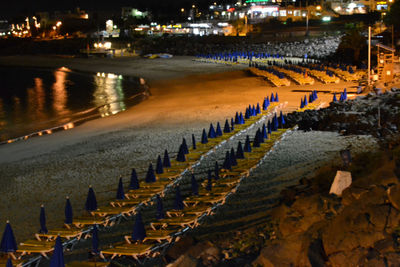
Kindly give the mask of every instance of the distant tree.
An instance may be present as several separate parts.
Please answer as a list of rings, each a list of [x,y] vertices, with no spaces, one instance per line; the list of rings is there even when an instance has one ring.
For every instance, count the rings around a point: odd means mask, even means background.
[[[384,20],[387,25],[393,25],[395,30],[398,31],[400,31],[400,0],[396,0],[389,8],[390,8],[385,17]]]
[[[366,41],[366,37],[362,35],[362,28],[363,27],[359,26],[358,27],[354,27],[348,30],[346,34],[343,36],[336,52],[339,58],[344,57],[346,61],[348,61],[354,63],[359,63],[360,61],[360,56],[361,52],[367,45]],[[352,55],[352,58],[348,58],[351,57]]]

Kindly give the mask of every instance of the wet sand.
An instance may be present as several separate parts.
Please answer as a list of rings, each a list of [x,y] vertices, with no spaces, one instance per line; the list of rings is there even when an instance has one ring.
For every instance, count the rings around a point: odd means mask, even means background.
[[[4,200],[0,204],[0,222],[10,219],[19,243],[39,229],[39,209],[41,204],[45,204],[48,218],[48,228],[61,226],[63,219],[63,212],[66,194],[70,196],[74,209],[74,214],[80,214],[83,208],[88,186],[93,185],[101,205],[112,197],[120,174],[127,179],[131,168],[136,167],[141,178],[150,161],[155,162],[157,155],[163,153],[164,148],[176,153],[183,136],[188,140],[193,132],[199,139],[203,128],[208,129],[210,123],[223,122],[237,111],[242,111],[250,104],[261,103],[264,97],[277,91],[281,102],[288,102],[286,111],[295,110],[307,90],[340,91],[345,87],[351,92],[352,83],[342,83],[333,85],[293,86],[282,88],[272,87],[260,78],[250,76],[243,70],[245,66],[227,66],[193,62],[190,57],[181,57],[170,60],[124,59],[118,61],[103,59],[55,59],[32,57],[25,60],[13,57],[13,64],[37,65],[49,67],[65,66],[76,70],[108,72],[129,75],[141,76],[148,80],[152,94],[149,99],[126,111],[113,116],[91,121],[73,129],[6,145],[0,147],[0,193]],[[320,92],[319,97],[322,102],[328,103],[332,98],[332,94]],[[4,62],[5,58],[0,58],[0,62]]]

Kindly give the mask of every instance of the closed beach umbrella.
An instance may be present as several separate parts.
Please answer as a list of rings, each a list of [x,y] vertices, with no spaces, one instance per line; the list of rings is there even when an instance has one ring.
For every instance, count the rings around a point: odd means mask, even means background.
[[[348,89],[344,88],[343,97],[344,95],[344,100],[347,100],[347,90]]]
[[[248,153],[252,151],[251,147],[250,142],[249,136],[247,134],[246,139],[244,147],[244,152],[248,152]]]
[[[164,167],[167,168],[171,167],[171,165],[169,155],[167,149],[166,149],[164,153],[163,164]]]
[[[87,198],[85,204],[85,209],[90,212],[90,211],[94,211],[97,210],[97,202],[95,194],[93,189],[90,185],[89,188]]]
[[[231,131],[235,130],[234,129],[234,123],[235,125],[233,118],[231,118]]]
[[[259,142],[262,143],[264,142],[264,138],[261,130],[260,129],[259,127],[257,131],[258,132]]]
[[[65,224],[72,224],[73,220],[73,216],[72,205],[71,205],[69,197],[67,195],[66,199],[65,212]]]
[[[266,138],[267,140],[268,136],[267,131],[265,124],[265,122],[262,127],[262,134],[263,138]]]
[[[308,105],[307,99],[307,96],[305,94],[303,102],[305,107],[306,106]]]
[[[60,236],[57,236],[54,248],[53,254],[50,261],[50,267],[63,267],[65,266],[64,261],[63,247],[62,245]]]
[[[276,131],[278,130],[279,124],[277,117],[277,116],[276,112],[273,119],[274,126],[273,124],[273,130]]]
[[[191,186],[192,194],[198,196],[198,184],[196,179],[194,175],[195,174],[192,174],[191,181]]]
[[[225,133],[230,133],[231,130],[230,127],[228,120],[229,119],[226,119],[223,131]]]
[[[0,251],[3,252],[8,253],[15,252],[17,249],[17,245],[13,231],[9,221],[7,221],[6,224],[5,230],[4,230],[0,245]]]
[[[275,102],[279,102],[279,99],[278,94],[276,91],[275,98]]]
[[[189,152],[187,144],[185,138],[183,138],[182,145],[183,150],[184,154],[188,154]]]
[[[207,135],[205,129],[203,129],[201,141],[202,144],[204,144],[208,143],[208,140]]]
[[[137,175],[136,170],[133,168],[131,172],[131,177],[130,182],[129,189],[134,190],[139,189],[140,185],[139,187],[139,181]]]
[[[239,124],[240,122],[240,120],[238,112],[236,112],[235,117],[235,121],[234,122],[235,124]]]
[[[197,149],[196,144],[195,136],[196,135],[192,134],[192,146],[193,150]]]
[[[268,99],[264,98],[263,105],[263,110],[266,110],[268,108],[267,104],[267,100]]]
[[[274,94],[272,93],[271,92],[270,102],[275,102]]]
[[[256,115],[261,113],[261,111],[259,103],[257,103],[256,110]]]
[[[253,105],[251,110],[252,116],[256,116],[257,115],[255,106]]]
[[[153,168],[152,163],[150,163],[146,174],[146,178],[145,179],[146,183],[151,183],[156,182],[156,178]]]
[[[94,224],[92,230],[91,229],[92,235],[92,252],[96,254],[98,254],[100,252],[98,248],[99,248],[99,242],[98,233],[98,229],[96,224]]]
[[[40,228],[39,233],[42,233],[47,234],[48,232],[48,230],[46,226],[46,217],[45,212],[44,205],[41,205],[40,214],[40,219],[39,217],[40,224]]]
[[[246,108],[245,115],[245,119],[249,119],[250,117],[250,112],[248,108]]]
[[[240,120],[240,124],[244,124],[245,122],[245,120],[244,120],[242,112],[241,111],[239,116]]]
[[[231,168],[230,152],[228,151],[226,151],[226,155],[224,160],[223,167],[224,169],[228,170],[232,169]]]
[[[6,267],[13,267],[13,266],[11,258],[8,258],[6,265]]]
[[[309,94],[309,99],[308,97],[309,101],[308,99],[309,103],[311,103],[313,102],[313,95],[311,94]]]
[[[272,128],[270,120],[268,120],[267,126],[268,134],[271,134],[272,132]]]
[[[164,172],[163,167],[163,165],[160,154],[157,159],[156,169],[156,173],[158,174],[162,174]]]
[[[215,161],[214,171],[215,173],[215,180],[218,180],[219,178],[219,168],[218,161]]]
[[[211,122],[208,134],[208,138],[214,138],[216,137],[216,133],[212,123]]]
[[[186,160],[184,150],[182,143],[179,148],[179,150],[177,156],[176,161],[181,162],[185,162]]]
[[[124,189],[123,186],[122,177],[120,177],[119,180],[116,196],[117,201],[118,200],[122,200],[125,199]]]
[[[259,131],[257,131],[254,138],[253,143],[253,147],[260,147],[260,143],[259,139],[260,141],[259,135]]]
[[[300,109],[303,109],[304,108],[304,104],[303,99],[302,97],[301,100]]]
[[[233,148],[231,148],[230,158],[231,164],[231,166],[237,166],[237,162],[235,152]]]
[[[237,149],[236,154],[236,158],[239,159],[244,159],[244,154],[241,142],[239,140]]]
[[[156,198],[156,207],[157,205],[156,219],[161,219],[165,218],[165,213],[163,207],[163,203],[161,198],[157,193]]]
[[[174,203],[174,209],[177,210],[183,210],[184,208],[184,206],[180,190],[179,186],[177,186],[176,189],[176,191]]]
[[[146,236],[146,233],[144,225],[141,214],[139,211],[136,216],[135,221],[133,228],[133,232],[131,236],[132,240],[135,241],[143,241]]]
[[[211,170],[208,170],[208,174],[207,181],[206,189],[207,191],[211,191],[212,189],[212,177]]]
[[[285,123],[286,124],[283,113],[282,112],[281,110],[280,114],[279,121],[281,128],[284,128]]]
[[[217,122],[216,133],[217,138],[218,136],[222,136],[222,132],[221,127],[219,122]]]

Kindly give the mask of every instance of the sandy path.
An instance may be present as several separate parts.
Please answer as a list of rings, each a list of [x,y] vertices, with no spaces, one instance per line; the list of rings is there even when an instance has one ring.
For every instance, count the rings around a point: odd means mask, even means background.
[[[64,197],[70,195],[76,214],[82,210],[87,191],[87,185],[93,184],[99,200],[102,204],[114,195],[109,191],[115,190],[118,177],[122,174],[126,178],[132,167],[137,167],[142,174],[150,160],[154,162],[158,154],[162,153],[165,148],[176,152],[182,137],[190,138],[192,132],[199,138],[203,127],[208,128],[210,122],[222,121],[231,117],[237,111],[243,111],[248,104],[261,102],[264,97],[278,90],[281,101],[288,101],[288,110],[298,108],[300,97],[304,96],[305,92],[290,92],[294,90],[340,90],[352,84],[346,83],[335,85],[293,86],[279,89],[270,87],[262,79],[248,76],[243,71],[233,70],[231,66],[203,64],[198,65],[189,58],[177,58],[173,61],[164,61],[165,65],[152,66],[144,60],[134,62],[121,60],[118,64],[113,61],[107,66],[98,65],[100,71],[127,74],[134,74],[132,69],[124,70],[130,64],[141,70],[146,63],[150,76],[154,74],[155,79],[150,79],[152,95],[148,100],[124,112],[114,116],[92,121],[70,130],[7,145],[0,147],[0,193],[5,201],[0,202],[0,222],[10,219],[20,242],[38,229],[38,217],[40,204],[45,203],[48,214],[48,227],[59,226],[63,219]],[[84,59],[75,60],[59,59],[66,62],[65,66],[75,69],[86,69],[92,72],[98,62],[86,61],[87,67],[79,62]],[[325,102],[331,101],[331,95],[320,93],[320,99]],[[189,66],[190,70],[176,71],[184,66]],[[27,65],[35,63],[27,59]],[[48,64],[52,60],[42,60]],[[165,68],[171,71],[164,73]],[[105,62],[105,58],[98,61]]]

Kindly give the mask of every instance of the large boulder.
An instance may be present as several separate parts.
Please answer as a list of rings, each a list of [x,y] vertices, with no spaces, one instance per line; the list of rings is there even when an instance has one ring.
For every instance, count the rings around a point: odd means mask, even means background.
[[[329,222],[327,227],[323,230],[322,237],[324,248],[328,256],[335,253],[342,252],[351,251],[359,247],[369,248],[377,241],[384,238],[384,233],[385,221],[388,214],[388,207],[383,205],[382,205],[384,191],[377,187],[373,187],[370,192],[366,193],[358,200],[351,205],[344,207],[341,213],[340,213]]]
[[[299,266],[298,262],[301,257],[302,251],[304,254],[304,248],[303,243],[304,239],[304,235],[300,234],[295,234],[288,236],[282,240],[276,240],[272,241],[265,247],[261,250],[260,254],[257,259],[252,264],[256,266],[258,265],[266,267],[274,267],[272,266],[280,267]],[[304,263],[300,266],[311,266],[311,264]]]
[[[399,184],[392,186],[388,188],[387,193],[388,199],[393,207],[397,209],[398,210],[400,210],[400,184]]]

